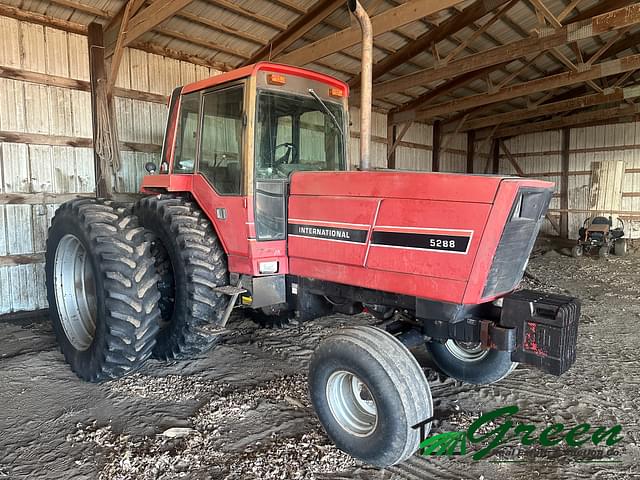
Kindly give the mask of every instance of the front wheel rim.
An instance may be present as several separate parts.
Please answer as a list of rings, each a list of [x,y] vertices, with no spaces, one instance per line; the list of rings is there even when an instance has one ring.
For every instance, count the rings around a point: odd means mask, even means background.
[[[457,359],[466,362],[477,362],[482,360],[489,354],[489,350],[482,349],[482,347],[480,343],[459,342],[455,340],[449,340],[444,344],[447,351]]]
[[[71,234],[66,234],[58,243],[55,254],[53,273],[54,290],[59,319],[67,339],[76,350],[81,351],[87,350],[95,338],[97,311],[97,305],[95,275],[85,247],[77,237]]]
[[[378,421],[377,405],[368,387],[361,379],[351,372],[341,370],[333,373],[328,380],[326,388],[326,396],[329,408],[334,418],[344,430],[355,436],[365,437],[371,435],[376,428]]]

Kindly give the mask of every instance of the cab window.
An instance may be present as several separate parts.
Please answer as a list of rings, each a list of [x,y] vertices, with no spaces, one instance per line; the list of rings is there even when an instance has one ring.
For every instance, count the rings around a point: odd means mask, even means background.
[[[244,92],[242,86],[236,86],[204,94],[202,105],[203,113],[201,131],[201,141],[198,172],[206,177],[218,193],[225,195],[239,195],[241,191],[241,178],[243,119],[243,100]]]
[[[194,172],[196,156],[197,140],[197,132],[200,102],[200,92],[194,92],[183,96],[181,100],[181,104],[175,150],[175,155],[173,169],[173,173],[180,174],[189,174]]]

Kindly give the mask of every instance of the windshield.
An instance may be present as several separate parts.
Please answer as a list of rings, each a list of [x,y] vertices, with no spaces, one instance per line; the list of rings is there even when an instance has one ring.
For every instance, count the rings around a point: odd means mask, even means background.
[[[256,136],[256,179],[285,179],[294,171],[333,171],[346,169],[344,141],[340,126],[345,124],[343,105],[324,100],[320,101],[311,94],[304,96],[268,91],[260,91],[258,97]]]

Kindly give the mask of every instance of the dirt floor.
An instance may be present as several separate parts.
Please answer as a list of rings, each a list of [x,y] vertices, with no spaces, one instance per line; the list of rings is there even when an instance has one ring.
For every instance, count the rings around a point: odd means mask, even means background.
[[[413,457],[403,464],[385,471],[375,470],[351,459],[331,445],[315,418],[307,398],[305,374],[314,345],[341,325],[374,323],[366,314],[353,317],[339,315],[277,330],[261,329],[247,319],[234,318],[235,331],[225,336],[224,342],[202,358],[174,363],[149,362],[139,374],[99,386],[81,382],[72,374],[58,351],[48,322],[40,319],[0,324],[0,479],[39,478],[65,479],[274,478],[399,478],[492,479],[581,478],[618,479],[640,477],[640,364],[638,354],[640,343],[640,257],[577,260],[551,251],[530,261],[525,283],[529,287],[547,289],[583,298],[583,318],[580,326],[577,363],[559,379],[523,365],[499,384],[479,388],[441,379],[428,370],[437,418],[432,433],[466,429],[481,413],[514,404],[520,408],[515,420],[537,425],[539,432],[548,424],[559,422],[570,428],[585,422],[598,426],[622,425],[623,441],[612,447],[569,447],[564,443],[554,447],[521,446],[513,441],[485,460],[475,461],[467,457]]]

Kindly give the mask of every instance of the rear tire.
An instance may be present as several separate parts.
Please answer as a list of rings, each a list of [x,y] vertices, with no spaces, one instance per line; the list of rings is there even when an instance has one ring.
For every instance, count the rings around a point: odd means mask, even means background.
[[[156,261],[156,267],[162,280],[160,284],[162,319],[153,355],[160,359],[180,359],[192,357],[208,350],[219,336],[210,328],[219,324],[230,297],[214,291],[216,287],[228,284],[228,273],[225,253],[210,222],[194,202],[179,196],[169,195],[158,195],[144,198],[133,206],[133,212],[138,218],[152,244],[152,248]]]
[[[433,341],[428,342],[426,346],[436,366],[446,375],[457,380],[467,383],[481,385],[486,385],[500,381],[512,372],[519,365],[511,360],[511,353],[497,350],[482,350],[477,346],[463,345],[453,340],[449,340],[444,343]]]
[[[79,199],[62,204],[55,214],[48,234],[45,269],[50,316],[59,346],[71,368],[81,379],[97,382],[120,377],[137,370],[151,354],[155,342],[160,314],[157,304],[160,296],[156,286],[158,281],[148,243],[144,241],[143,229],[138,227],[136,218],[126,214],[124,209],[109,201],[90,199]]]
[[[384,467],[404,461],[416,451],[424,438],[420,438],[420,428],[411,428],[432,417],[433,407],[429,385],[421,368],[411,353],[394,337],[385,331],[372,327],[355,327],[344,329],[326,339],[316,350],[311,361],[309,373],[309,389],[312,402],[319,419],[328,435],[338,448],[353,456],[373,465]],[[425,424],[424,436],[429,432],[430,424]]]
[[[626,239],[619,239],[615,242],[614,249],[614,254],[617,256],[626,256],[627,254],[627,243]]]

